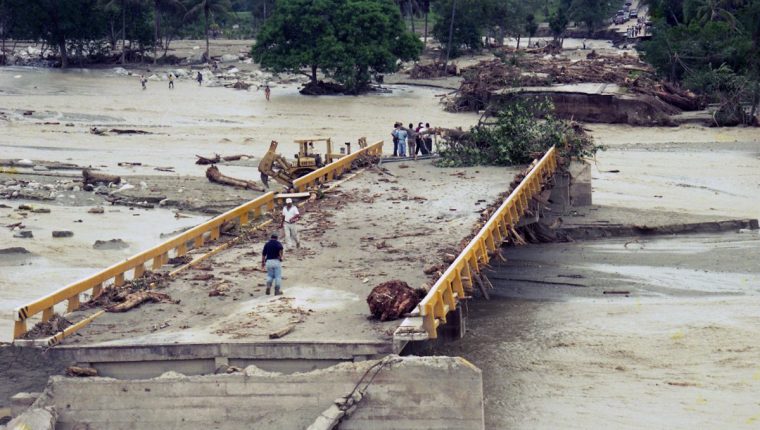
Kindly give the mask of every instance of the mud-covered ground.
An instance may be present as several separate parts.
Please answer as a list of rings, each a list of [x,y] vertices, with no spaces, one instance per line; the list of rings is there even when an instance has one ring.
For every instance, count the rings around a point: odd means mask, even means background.
[[[375,169],[364,172],[343,183],[323,199],[305,206],[300,236],[303,242],[300,250],[286,247],[283,265],[283,297],[264,295],[265,274],[260,271],[261,251],[269,232],[283,233],[279,228],[273,227],[209,259],[208,270],[188,269],[160,290],[182,304],[149,304],[122,314],[106,314],[64,343],[81,345],[139,343],[202,342],[259,342],[268,340],[268,334],[290,324],[295,324],[294,330],[283,339],[287,341],[389,341],[398,322],[372,321],[365,299],[372,288],[380,283],[397,279],[417,288],[432,280],[422,271],[435,264],[440,264],[445,253],[455,253],[460,241],[469,234],[483,211],[511,182],[517,168],[478,167],[463,169],[438,169],[428,161],[385,164],[390,176]]]

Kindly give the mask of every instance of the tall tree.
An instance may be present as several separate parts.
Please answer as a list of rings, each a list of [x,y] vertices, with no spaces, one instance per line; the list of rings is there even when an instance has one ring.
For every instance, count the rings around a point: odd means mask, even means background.
[[[373,74],[394,71],[398,60],[408,60],[416,58],[422,47],[422,43],[402,27],[403,19],[398,9],[391,0],[279,0],[276,8],[259,33],[252,51],[255,60],[261,63],[262,67],[277,72],[301,73],[309,77],[311,84],[317,84],[319,70],[344,85],[347,91],[354,93],[365,89]]]
[[[528,42],[528,46],[530,46],[531,40],[536,34],[538,29],[538,25],[535,20],[535,16],[532,14],[528,14],[525,19],[525,32],[528,34],[529,38]]]
[[[468,49],[478,49],[482,47],[483,29],[489,25],[488,6],[492,4],[490,0],[438,0],[433,3],[433,10],[439,18],[433,26],[433,34],[444,46],[443,55],[449,52],[452,57],[459,55],[462,46]],[[449,43],[449,34],[452,35]]]
[[[102,12],[97,6],[96,0],[68,0],[64,2],[57,0],[38,0],[32,1],[16,0],[23,5],[24,23],[28,28],[29,35],[33,38],[41,38],[45,40],[52,46],[57,47],[61,58],[61,67],[66,68],[69,64],[69,58],[67,46],[68,41],[77,40],[85,41],[100,39],[104,36],[105,22]]]
[[[153,0],[154,26],[154,36],[153,63],[156,64],[158,58],[157,51],[159,45],[162,40],[160,29],[161,25],[161,18],[162,12],[175,13],[185,10],[184,6],[180,0]]]
[[[606,0],[573,0],[568,11],[569,18],[576,22],[583,22],[590,36],[600,27],[612,12],[613,8],[612,3]]]
[[[188,9],[186,15],[187,18],[194,18],[203,13],[206,45],[206,49],[204,55],[206,61],[210,60],[209,37],[209,31],[210,19],[214,14],[219,15],[225,15],[230,11],[231,5],[229,0],[188,0]]]
[[[553,36],[555,42],[559,43],[560,48],[562,46],[564,39],[564,35],[566,30],[569,23],[564,7],[559,7],[557,11],[553,14],[551,16],[549,20],[549,26]]]
[[[122,44],[122,49],[120,62],[123,64],[126,62],[126,20],[127,4],[128,0],[100,0],[100,4],[103,9],[110,10],[118,10],[121,15],[121,20],[122,28],[121,32]],[[133,1],[138,1],[136,0],[130,0]]]

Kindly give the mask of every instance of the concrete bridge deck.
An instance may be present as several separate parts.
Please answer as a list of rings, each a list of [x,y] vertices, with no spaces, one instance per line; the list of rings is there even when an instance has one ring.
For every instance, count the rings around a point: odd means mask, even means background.
[[[326,195],[324,199],[305,205],[301,230],[302,248],[285,250],[283,296],[264,295],[265,274],[259,271],[262,246],[272,229],[265,229],[197,266],[181,273],[158,289],[181,303],[146,304],[124,313],[107,313],[53,349],[51,353],[94,366],[104,375],[124,377],[152,377],[170,369],[188,374],[212,372],[220,364],[243,366],[251,363],[267,370],[290,371],[324,367],[340,361],[369,359],[399,351],[403,345],[393,345],[393,333],[401,321],[384,322],[370,320],[365,297],[376,284],[393,279],[403,280],[413,287],[432,282],[422,269],[441,262],[442,253],[458,253],[454,250],[469,233],[485,206],[506,190],[518,168],[497,168],[439,169],[427,161],[386,164],[389,175],[375,169],[363,172]],[[282,339],[269,339],[270,333],[292,324],[295,328]],[[74,320],[96,311],[77,311]],[[224,295],[208,296],[211,290],[221,291]]]

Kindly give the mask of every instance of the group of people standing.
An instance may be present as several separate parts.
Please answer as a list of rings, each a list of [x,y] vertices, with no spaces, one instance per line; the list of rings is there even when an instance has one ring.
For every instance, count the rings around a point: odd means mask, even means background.
[[[417,154],[427,155],[432,153],[432,131],[429,123],[425,123],[419,122],[416,128],[411,122],[406,128],[401,122],[395,122],[392,134],[394,148],[393,157],[407,157],[407,148],[408,150],[408,156],[416,158]]]

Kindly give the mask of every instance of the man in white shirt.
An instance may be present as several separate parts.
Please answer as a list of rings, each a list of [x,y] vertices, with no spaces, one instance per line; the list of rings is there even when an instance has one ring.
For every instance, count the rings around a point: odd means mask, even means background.
[[[297,208],[293,203],[291,198],[286,198],[286,205],[282,210],[283,219],[281,227],[284,227],[286,242],[290,248],[292,247],[294,241],[296,249],[300,247],[300,243],[298,237],[298,229],[296,223],[300,218],[300,214]]]

